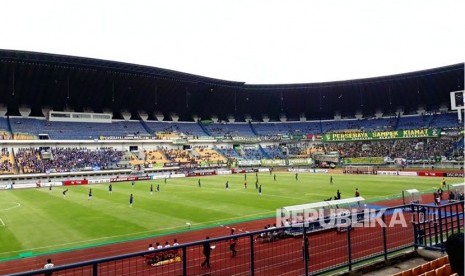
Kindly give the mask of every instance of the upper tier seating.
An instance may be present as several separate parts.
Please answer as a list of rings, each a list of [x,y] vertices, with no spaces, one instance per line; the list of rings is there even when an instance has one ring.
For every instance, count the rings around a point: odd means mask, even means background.
[[[145,124],[149,127],[153,134],[159,132],[176,132],[191,136],[208,136],[196,122],[168,122],[160,121],[162,122],[154,121],[146,121]]]
[[[252,123],[252,125],[256,131],[260,135],[265,135],[286,134],[290,135],[295,134],[320,134],[321,132],[320,126],[320,122],[283,122],[285,123],[277,122],[272,122],[268,123]]]
[[[213,136],[248,136],[255,136],[249,124],[247,123],[211,123],[213,124],[205,125],[205,127],[209,133]]]

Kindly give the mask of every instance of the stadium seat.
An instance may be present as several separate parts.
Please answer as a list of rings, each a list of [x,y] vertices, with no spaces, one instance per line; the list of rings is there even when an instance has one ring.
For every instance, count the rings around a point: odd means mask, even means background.
[[[422,272],[425,273],[431,270],[431,263],[429,262],[422,265]]]
[[[423,274],[426,276],[435,276],[436,275],[435,270],[431,270],[425,273]]]
[[[423,273],[422,268],[422,266],[420,265],[414,268],[412,268],[412,273],[414,276],[419,275]]]
[[[411,269],[403,271],[401,275],[404,276],[413,276],[413,273]]]
[[[446,255],[438,259],[439,265],[440,266],[442,266],[449,263],[448,256]]]

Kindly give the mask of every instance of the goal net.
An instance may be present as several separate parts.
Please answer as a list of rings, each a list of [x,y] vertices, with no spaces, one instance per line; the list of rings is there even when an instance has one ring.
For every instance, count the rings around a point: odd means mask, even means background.
[[[354,166],[350,165],[352,166],[346,166],[343,168],[343,172],[347,174],[375,174],[375,171],[374,166],[366,166],[368,165],[363,166],[363,165],[358,166]]]

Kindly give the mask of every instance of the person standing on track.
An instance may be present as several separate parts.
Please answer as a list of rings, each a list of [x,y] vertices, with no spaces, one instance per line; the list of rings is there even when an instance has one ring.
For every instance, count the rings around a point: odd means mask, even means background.
[[[203,255],[205,256],[205,260],[204,261],[201,265],[202,269],[203,268],[206,266],[208,268],[210,268],[210,262],[211,248],[210,244],[208,240],[209,240],[209,236],[207,236],[205,241],[203,244]]]
[[[50,269],[54,267],[54,264],[53,264],[51,259],[49,259],[51,258],[47,259],[47,263],[44,265],[44,269]]]
[[[231,256],[231,257],[235,257],[237,254],[236,246],[237,244],[237,239],[236,237],[232,237],[229,241]]]

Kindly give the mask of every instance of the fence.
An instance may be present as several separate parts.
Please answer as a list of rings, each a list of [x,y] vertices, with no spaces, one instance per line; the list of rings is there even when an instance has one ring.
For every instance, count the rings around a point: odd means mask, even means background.
[[[463,231],[464,221],[464,202],[460,201],[441,206],[434,206],[410,204],[378,210],[374,213],[359,213],[356,220],[346,226],[340,224],[327,228],[321,228],[318,222],[302,224],[298,227],[282,227],[218,238],[210,239],[152,251],[147,251],[61,266],[50,269],[27,272],[13,275],[186,275],[317,275],[337,270],[352,270],[355,266],[376,258],[387,260],[396,252],[409,248],[415,248],[419,246],[443,250],[442,245],[448,234]],[[381,227],[383,222],[387,227]],[[208,265],[206,259],[211,260]],[[286,235],[290,233],[294,236]]]

